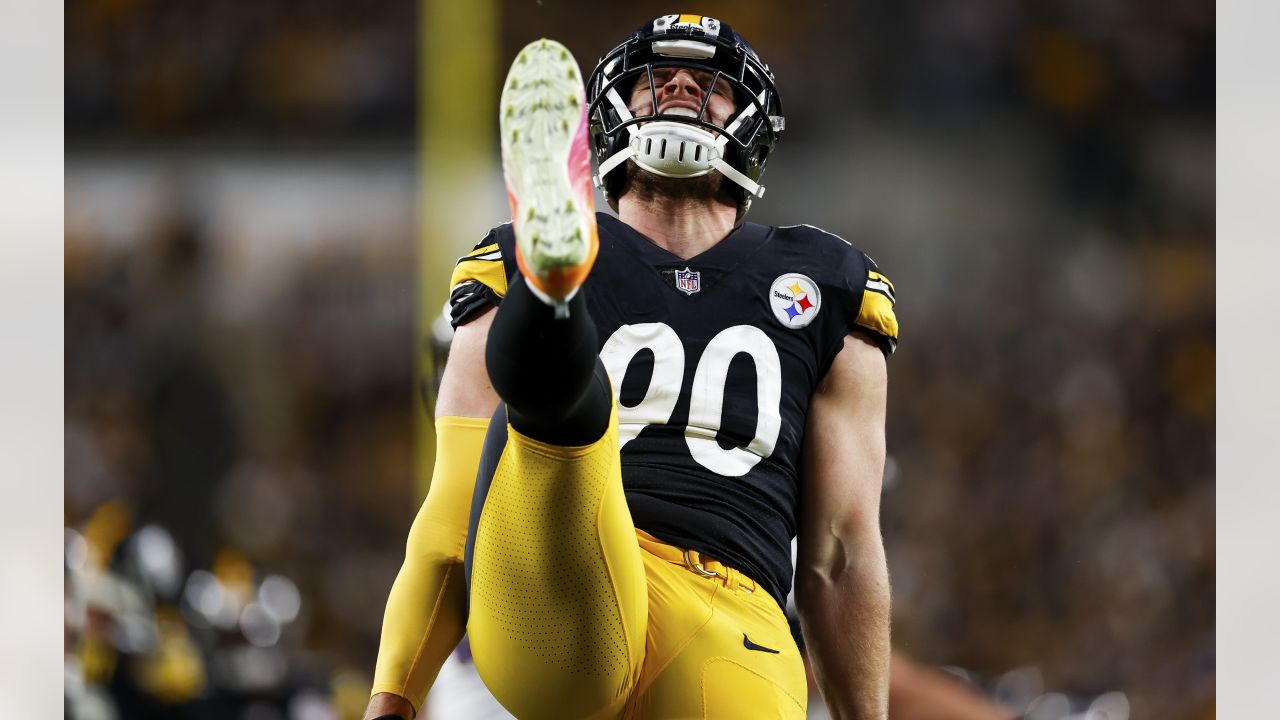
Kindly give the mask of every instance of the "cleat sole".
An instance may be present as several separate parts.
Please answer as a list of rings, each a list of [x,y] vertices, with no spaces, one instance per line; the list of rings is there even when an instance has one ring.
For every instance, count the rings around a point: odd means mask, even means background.
[[[500,118],[503,163],[517,244],[517,261],[527,280],[552,300],[566,299],[581,285],[589,271],[597,250],[593,200],[590,188],[590,167],[585,142],[585,95],[576,64],[569,51],[557,42],[543,39],[523,48],[513,63],[503,87]],[[575,155],[575,144],[582,144]]]

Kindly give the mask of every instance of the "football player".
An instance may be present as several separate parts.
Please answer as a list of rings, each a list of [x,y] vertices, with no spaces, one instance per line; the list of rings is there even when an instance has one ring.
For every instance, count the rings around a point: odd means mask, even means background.
[[[836,718],[885,718],[889,660],[889,587],[878,521],[884,446],[886,361],[898,341],[893,286],[866,255],[841,238],[809,226],[767,227],[744,221],[769,157],[785,126],[773,75],[748,43],[726,23],[696,15],[667,15],[646,24],[603,58],[585,84],[566,48],[546,39],[527,46],[512,64],[499,105],[503,160],[513,222],[496,228],[457,264],[452,278],[451,319],[457,329],[437,403],[438,456],[430,492],[410,532],[405,562],[389,597],[368,718],[412,718],[446,655],[467,631],[476,668],[499,702],[520,718],[650,718],[805,717],[805,670],[781,605],[792,579],[790,540],[798,534],[797,604],[825,699]],[[595,178],[618,217],[593,213],[590,151],[599,163]]]

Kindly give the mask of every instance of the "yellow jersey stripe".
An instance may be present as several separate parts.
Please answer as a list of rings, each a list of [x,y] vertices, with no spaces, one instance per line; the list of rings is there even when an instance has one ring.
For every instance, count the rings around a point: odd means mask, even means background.
[[[888,285],[890,290],[896,293],[896,289],[891,281],[887,277],[880,273],[875,271],[868,271],[868,279],[873,281],[876,280],[881,281]]]
[[[870,290],[864,290],[862,304],[855,322],[860,326],[896,342],[898,335],[898,323],[893,307],[893,302],[885,295],[879,292]]]
[[[473,281],[477,281],[489,288],[500,297],[505,296],[507,289],[507,282],[504,263],[499,261],[464,258],[455,267],[450,279],[450,289],[456,288],[461,284]]]
[[[498,243],[492,243],[487,245],[481,246],[475,248],[458,260],[458,265],[468,260],[475,259],[479,259],[485,256],[492,256],[496,255],[496,259],[500,259],[499,248]]]

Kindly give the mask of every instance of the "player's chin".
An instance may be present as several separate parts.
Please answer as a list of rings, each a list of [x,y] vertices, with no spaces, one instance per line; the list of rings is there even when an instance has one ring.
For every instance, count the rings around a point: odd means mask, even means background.
[[[661,197],[685,201],[714,201],[729,205],[736,205],[736,200],[729,190],[729,184],[723,174],[716,170],[712,170],[704,175],[687,178],[673,178],[657,175],[641,168],[632,161],[626,163],[627,173],[626,192],[634,192],[640,199],[650,199]]]

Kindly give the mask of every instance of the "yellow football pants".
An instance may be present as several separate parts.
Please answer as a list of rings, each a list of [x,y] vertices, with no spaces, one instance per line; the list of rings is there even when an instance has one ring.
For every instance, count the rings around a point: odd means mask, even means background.
[[[477,670],[497,699],[518,718],[569,720],[579,718],[804,718],[806,706],[806,682],[802,662],[781,608],[756,582],[717,562],[666,544],[634,528],[621,485],[616,406],[607,431],[599,441],[584,447],[557,447],[538,442],[508,427],[508,442],[496,470],[477,525],[467,629]]]

